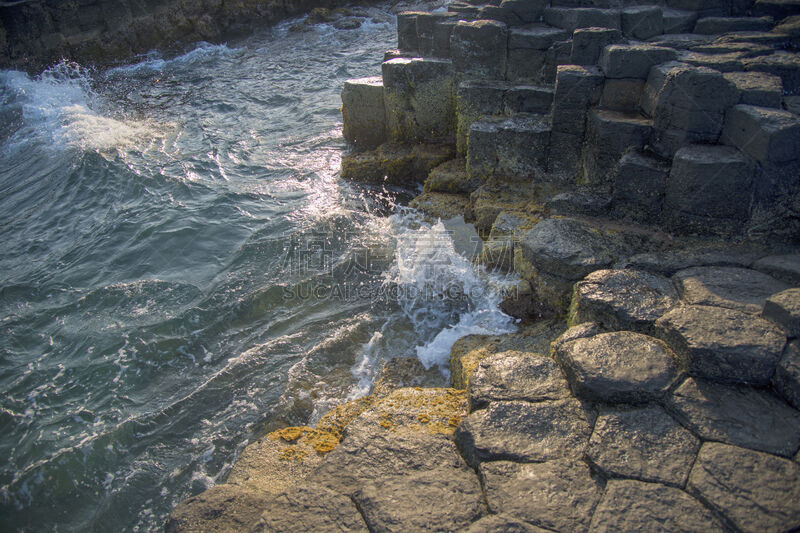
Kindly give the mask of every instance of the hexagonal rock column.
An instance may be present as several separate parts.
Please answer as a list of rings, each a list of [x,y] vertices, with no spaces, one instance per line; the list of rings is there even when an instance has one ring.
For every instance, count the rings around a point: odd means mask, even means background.
[[[709,381],[689,378],[667,400],[668,409],[704,440],[713,440],[788,457],[792,457],[800,446],[800,413],[769,392],[744,386],[726,385]]]
[[[782,163],[800,158],[800,117],[787,111],[748,105],[736,105],[727,113],[721,142],[735,146],[745,153],[762,163]]]
[[[612,206],[616,216],[643,223],[656,224],[661,218],[666,183],[670,170],[669,164],[660,159],[631,149],[620,160],[613,177]]]
[[[430,140],[447,140],[453,136],[455,127],[454,71],[450,61],[438,59],[414,59],[398,58],[383,62],[382,66],[385,113],[388,136],[390,140],[410,142]]]
[[[594,322],[609,330],[628,330],[652,335],[654,322],[675,305],[678,295],[672,283],[665,277],[639,270],[624,269],[622,270],[599,270],[592,273],[575,285],[572,303],[570,309],[569,323],[573,325],[585,322]]]
[[[471,466],[476,467],[483,461],[512,460],[524,462],[545,461],[566,457],[579,457],[583,452],[590,435],[592,413],[588,412],[577,399],[531,403],[519,401],[491,402],[486,409],[478,410],[467,416],[457,428],[455,437],[462,454]]]
[[[481,464],[479,473],[483,481],[490,512],[507,514],[552,531],[563,531],[582,532],[587,531],[594,510],[602,494],[602,488],[599,482],[592,476],[588,467],[584,462],[576,460],[559,460],[538,464],[519,464],[502,461]]]
[[[759,533],[765,531],[789,531],[800,527],[800,464],[763,453],[707,441],[702,447],[689,478],[688,489],[705,500],[716,510],[728,518],[739,529],[746,532]]]
[[[416,20],[416,24],[418,48],[419,54],[423,57],[436,57],[449,58],[449,47],[452,30],[460,17],[456,13],[446,12],[430,12],[417,15]]]
[[[510,117],[491,117],[474,122],[470,127],[467,156],[467,170],[470,178],[479,178],[487,181],[493,178],[534,178],[537,174],[541,175],[547,160],[547,152],[550,136],[550,128],[542,115],[518,113]]]
[[[601,54],[606,46],[620,42],[622,38],[620,31],[616,29],[597,27],[590,27],[588,28],[579,28],[574,31],[572,41],[572,46],[570,59],[573,64],[587,66],[593,66],[597,64]]]
[[[681,374],[674,354],[663,342],[648,336],[632,332],[613,332],[567,342],[556,350],[554,356],[561,366],[574,393],[584,399],[601,401],[635,403],[648,401],[662,397]]]
[[[662,9],[660,6],[632,6],[622,10],[621,15],[621,20],[622,30],[625,35],[638,40],[646,40],[664,33],[664,25]]]
[[[638,409],[605,409],[598,416],[587,450],[587,458],[608,477],[634,478],[644,481],[657,482],[680,487],[684,487],[701,442],[659,407],[649,407]]]
[[[632,480],[610,480],[592,519],[591,531],[667,531],[677,533],[692,533],[700,531],[723,532],[727,530],[714,515],[696,499],[679,489],[655,483],[648,483]]]
[[[613,9],[609,9],[562,7],[551,7],[544,10],[544,21],[552,26],[562,28],[570,32],[572,32],[579,28],[592,27],[603,27],[617,29],[621,27],[619,10]]]
[[[783,88],[780,77],[764,73],[756,72],[731,72],[723,74],[725,78],[735,84],[741,95],[740,104],[744,104],[758,106],[780,109],[782,104]]]
[[[772,379],[772,382],[776,392],[797,409],[800,409],[800,341],[796,340],[787,344],[780,362]]]
[[[741,232],[750,214],[753,186],[753,167],[744,155],[736,149],[724,146],[692,145],[680,149],[675,156],[671,172],[666,184],[665,199],[665,218],[670,228],[678,232],[707,234],[734,235]]]
[[[741,311],[752,314],[759,314],[769,296],[788,288],[786,284],[765,274],[749,269],[730,267],[694,267],[676,272],[673,279],[683,301],[688,304],[723,307]]]
[[[768,384],[783,350],[785,339],[784,333],[766,320],[739,311],[709,306],[686,306],[673,309],[655,323],[655,334],[670,345],[691,375],[719,381],[757,385]]]
[[[378,76],[365,78],[346,80],[341,94],[342,104],[343,128],[343,135],[346,140],[352,143],[359,149],[366,149],[375,148],[386,140],[386,127],[382,78]]]
[[[625,45],[615,44],[605,47],[599,61],[600,66],[607,78],[622,79],[629,79],[634,78],[647,79],[651,67],[677,59],[678,55],[674,49],[649,45],[637,44]]]
[[[453,29],[450,46],[451,56],[455,69],[466,78],[473,78],[501,80],[505,78],[507,58],[507,28],[504,23],[492,20],[479,20],[471,22],[459,21]]]
[[[404,52],[415,53],[418,51],[418,43],[416,23],[416,19],[418,15],[424,14],[424,12],[412,11],[406,11],[397,14],[397,35],[398,49]]]
[[[533,24],[509,29],[508,54],[507,79],[513,81],[520,82],[541,83],[545,82],[545,67],[547,56],[546,52],[556,41],[563,41],[569,38],[569,33],[561,29],[539,24]]]

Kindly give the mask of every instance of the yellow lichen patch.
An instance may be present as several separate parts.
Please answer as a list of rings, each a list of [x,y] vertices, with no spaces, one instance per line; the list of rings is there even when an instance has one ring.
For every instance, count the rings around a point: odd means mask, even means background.
[[[316,430],[330,433],[341,439],[342,433],[345,427],[353,420],[373,405],[376,400],[373,396],[367,396],[340,405],[325,414],[316,425]]]
[[[319,430],[308,427],[288,427],[271,432],[267,437],[273,440],[280,440],[294,445],[303,444],[307,444],[320,454],[326,454],[334,449],[341,439],[341,435],[325,430]],[[288,451],[292,448],[286,448],[281,453],[281,459],[302,460],[308,453],[304,453],[300,458],[300,451]]]
[[[457,427],[462,419],[459,417],[454,417],[456,416],[452,417],[448,420],[448,425],[452,427]]]
[[[309,443],[319,454],[325,454],[333,450],[337,446],[340,441],[339,437],[329,432],[314,430],[308,434],[307,439]]]
[[[305,427],[287,427],[272,432],[267,437],[273,440],[277,440],[280,439],[290,443],[294,442],[301,438],[307,431],[311,431],[311,428]]]
[[[419,416],[418,414],[418,419],[421,423],[426,424],[428,424],[430,421],[430,417],[426,414],[420,414]]]
[[[423,431],[431,433],[452,434],[461,417],[466,414],[467,406],[465,391],[439,388],[405,388],[397,390],[376,404],[364,417],[391,431],[402,428],[413,431]],[[454,420],[458,421],[454,425],[450,422]]]
[[[299,448],[294,446],[290,446],[285,448],[281,450],[279,456],[281,460],[288,461],[294,461],[301,462],[308,456],[308,451]]]

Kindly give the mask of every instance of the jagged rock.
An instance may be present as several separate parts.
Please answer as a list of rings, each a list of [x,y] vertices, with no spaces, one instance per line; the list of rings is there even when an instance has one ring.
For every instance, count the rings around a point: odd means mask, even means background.
[[[178,504],[172,511],[164,526],[165,533],[187,533],[201,531],[212,533],[220,532],[249,530],[258,524],[263,508],[273,495],[265,491],[228,484],[222,484],[205,491],[198,495],[187,499]]]
[[[663,48],[647,44],[638,44],[624,45],[617,44],[607,46],[603,51],[600,58],[600,65],[607,78],[647,78],[651,67],[677,59],[677,52],[670,48]]]
[[[689,533],[704,531],[725,532],[725,528],[713,514],[698,501],[681,490],[655,483],[648,483],[632,480],[610,480],[592,519],[591,530],[600,532],[625,531],[656,531]]]
[[[409,475],[395,475],[371,481],[358,491],[354,498],[370,531],[390,532],[431,531],[452,532],[459,531],[481,517],[486,512],[480,485],[474,472],[466,468],[437,469],[419,472]]]
[[[337,492],[315,484],[305,483],[303,485],[292,488],[272,498],[259,507],[262,512],[260,522],[249,531],[256,533],[289,533],[295,531],[352,531],[365,532],[369,531],[360,513],[351,499]]]
[[[727,517],[740,530],[753,533],[765,531],[789,531],[800,527],[800,473],[800,464],[766,454],[717,443],[709,442],[703,445],[689,479],[689,489],[705,500],[716,510]]]
[[[526,26],[513,28],[509,31],[508,50],[507,78],[511,81],[541,83],[545,81],[546,52],[555,42],[562,41],[568,38],[569,34],[564,30],[541,24],[531,24]]]
[[[594,465],[609,477],[633,478],[643,481],[662,483],[680,487],[684,487],[701,442],[659,407],[647,407],[639,409],[609,409],[601,412],[596,421],[587,452],[587,456]]]
[[[509,515],[501,514],[499,515],[490,515],[483,518],[471,525],[464,533],[495,533],[501,531],[505,533],[545,533],[548,531],[532,525],[511,516]]]
[[[728,385],[697,379],[688,378],[667,401],[668,408],[693,431],[705,440],[712,440],[784,456],[791,458],[800,446],[800,413],[767,391],[743,386]]]
[[[455,118],[455,103],[452,97],[455,82],[453,65],[450,61],[441,59],[399,58],[383,62],[382,69],[386,125],[389,139],[393,141],[413,142],[418,141],[447,140],[454,134]]]
[[[678,378],[680,373],[674,354],[659,340],[637,333],[624,331],[600,334],[593,337],[575,340],[561,345],[554,355],[576,395],[588,400],[635,403],[644,402],[661,397]]]
[[[407,186],[413,183],[422,182],[433,168],[452,158],[454,154],[451,146],[435,144],[416,144],[412,146],[394,143],[386,143],[372,151],[348,154],[342,158],[341,178],[355,181],[379,183],[385,182]]]
[[[472,77],[487,79],[503,79],[505,75],[507,59],[507,28],[504,23],[491,20],[479,20],[471,22],[459,21],[453,29],[450,47],[453,64],[457,72]]]
[[[385,132],[386,128],[383,95],[383,83],[381,77],[370,77],[357,79],[347,80],[344,84],[341,96],[342,100],[343,134],[344,138],[359,148],[375,148],[386,140]]]
[[[694,28],[694,33],[701,34],[720,34],[733,32],[756,31],[768,31],[772,29],[774,23],[771,17],[706,17],[698,20]]]
[[[518,401],[491,402],[486,409],[476,411],[467,416],[459,426],[455,435],[459,448],[467,462],[474,467],[487,461],[512,460],[521,462],[546,461],[564,457],[578,457],[583,453],[591,432],[591,420],[593,416],[582,403],[574,399],[533,403]]]
[[[686,306],[674,309],[656,321],[655,328],[656,334],[670,345],[691,375],[726,382],[767,385],[780,358],[785,341],[783,333],[767,321],[739,311],[709,306]]]
[[[598,27],[591,27],[587,28],[579,28],[574,31],[572,41],[572,46],[570,59],[572,64],[587,66],[593,66],[597,64],[601,54],[605,47],[609,45],[619,43],[622,39],[621,32],[617,29]]]
[[[425,215],[434,219],[438,218],[444,220],[452,218],[463,214],[469,203],[469,197],[464,194],[456,194],[436,192],[427,192],[412,199],[408,206],[422,211]]]
[[[600,101],[600,108],[616,111],[625,111],[631,113],[638,113],[642,93],[645,85],[645,81],[641,79],[615,79],[607,78],[603,87],[603,92]]]
[[[490,231],[499,215],[504,212],[517,213],[524,217],[528,206],[533,199],[533,191],[529,179],[517,180],[498,180],[490,184],[483,185],[470,195],[471,209],[475,226],[479,232],[486,232]]]
[[[682,147],[675,156],[665,192],[665,213],[668,224],[673,230],[688,233],[732,235],[741,231],[745,222],[748,218],[753,188],[753,167],[743,154],[734,148],[724,146],[698,145]],[[720,202],[719,197],[724,197],[726,201]]]
[[[477,179],[470,179],[466,171],[466,161],[462,158],[457,158],[446,162],[432,169],[429,174],[424,184],[424,192],[460,193],[469,194],[478,188],[483,182]]]
[[[620,160],[613,178],[613,186],[612,205],[617,216],[627,218],[637,222],[655,224],[660,220],[663,204],[666,183],[670,170],[670,166],[661,160],[633,149],[624,154]]]
[[[752,264],[752,268],[785,282],[795,287],[800,287],[800,254],[788,254],[784,255],[776,255],[764,257],[756,261]]]
[[[724,143],[735,146],[763,164],[768,162],[781,163],[794,160],[800,158],[800,118],[787,111],[747,105],[735,105],[727,114],[721,140]]]
[[[787,285],[769,276],[753,270],[733,267],[693,267],[674,274],[673,279],[683,301],[688,304],[723,307],[753,314],[757,314],[761,312],[768,297],[787,288]]]
[[[593,272],[575,285],[572,304],[570,310],[569,323],[574,325],[586,322],[594,322],[609,330],[628,330],[652,335],[654,322],[676,304],[678,295],[670,280],[658,275],[631,269],[623,270],[601,270]]]
[[[784,90],[786,94],[799,94],[800,90],[800,58],[796,54],[784,51],[780,51],[770,55],[756,57],[744,60],[746,70],[754,72],[763,72],[776,75],[781,77]]]
[[[544,19],[546,23],[566,30],[571,33],[579,28],[592,27],[603,27],[615,29],[620,29],[621,26],[619,10],[611,9],[583,8],[549,7],[544,10]]]
[[[632,38],[640,40],[646,40],[652,37],[662,34],[664,31],[664,25],[662,9],[660,6],[633,6],[622,9],[621,16],[621,24],[623,33]]]
[[[773,108],[781,108],[783,89],[781,80],[778,76],[757,72],[730,72],[723,75],[726,79],[734,83],[741,95],[739,104],[743,104]]]
[[[481,464],[479,473],[482,479],[490,512],[510,515],[549,530],[582,532],[588,529],[591,517],[602,493],[601,483],[592,477],[587,465],[579,460],[557,460],[539,464],[519,464],[502,461]]]
[[[482,360],[469,383],[468,395],[471,411],[482,408],[493,401],[505,401],[518,400],[530,402],[564,399],[571,395],[568,384],[557,364],[550,357],[528,352],[508,351],[492,355]]]
[[[795,340],[787,344],[772,380],[773,385],[777,393],[781,395],[784,399],[796,408],[800,410],[800,341]]]
[[[538,173],[542,172],[545,167],[550,136],[550,127],[542,115],[523,113],[517,113],[509,117],[495,117],[485,118],[472,123],[469,132],[467,158],[467,167],[469,176],[474,179],[480,178],[486,181],[496,178],[531,178]]]

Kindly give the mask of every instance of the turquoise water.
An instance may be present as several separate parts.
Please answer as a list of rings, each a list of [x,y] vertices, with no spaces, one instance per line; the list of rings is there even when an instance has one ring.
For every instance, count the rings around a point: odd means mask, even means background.
[[[289,32],[288,23],[227,45],[202,44],[178,58],[147,57],[127,66],[99,72],[64,62],[35,77],[12,71],[0,72],[0,438],[0,531],[156,531],[176,502],[222,481],[248,439],[273,426],[312,423],[333,405],[367,392],[382,358],[417,355],[428,365],[444,362],[452,340],[465,333],[511,330],[511,320],[496,310],[495,280],[455,254],[442,225],[423,224],[417,215],[395,205],[414,191],[368,188],[340,181],[337,175],[343,148],[339,92],[345,79],[378,74],[383,51],[394,46],[394,22],[386,12],[352,32],[320,26],[306,32]],[[455,284],[463,298],[436,298]]]

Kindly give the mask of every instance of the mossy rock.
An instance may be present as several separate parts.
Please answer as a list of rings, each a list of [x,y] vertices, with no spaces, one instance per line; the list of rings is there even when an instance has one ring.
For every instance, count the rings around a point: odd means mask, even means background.
[[[424,184],[424,192],[457,193],[471,193],[483,184],[481,180],[469,177],[466,170],[466,162],[464,158],[457,158],[446,162],[432,169],[427,178]]]
[[[409,185],[422,182],[428,175],[431,169],[452,158],[453,154],[453,146],[437,144],[420,144],[412,145],[396,143],[386,143],[371,151],[348,154],[343,157],[341,173],[342,178],[360,182],[379,183],[385,182],[400,185]]]
[[[428,192],[416,197],[409,204],[410,207],[420,210],[429,218],[446,220],[464,214],[469,202],[469,198],[465,195],[434,192]]]

